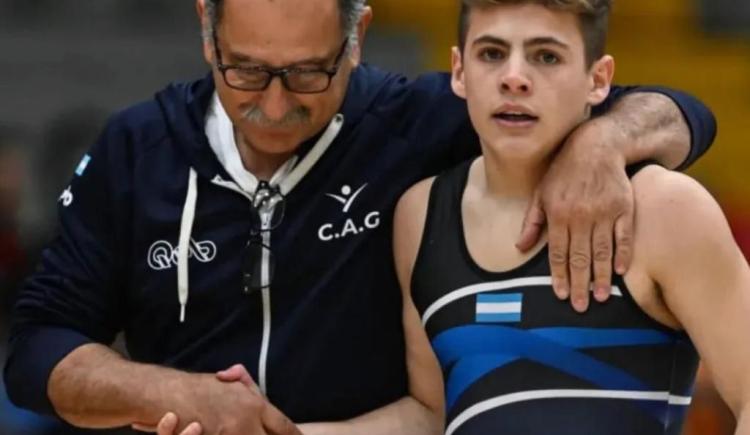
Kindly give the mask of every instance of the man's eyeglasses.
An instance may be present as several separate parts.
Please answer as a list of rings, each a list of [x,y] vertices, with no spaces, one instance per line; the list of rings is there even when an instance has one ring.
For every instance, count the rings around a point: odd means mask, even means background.
[[[227,86],[237,90],[250,91],[262,91],[268,88],[272,80],[276,77],[280,78],[285,88],[291,92],[304,94],[321,93],[328,89],[334,76],[338,73],[349,39],[345,39],[334,61],[333,67],[329,69],[319,68],[298,68],[294,67],[282,68],[271,68],[263,66],[245,67],[237,65],[224,65],[215,29],[212,34],[216,58],[217,68],[221,73]]]
[[[270,247],[270,232],[281,224],[284,216],[285,206],[284,197],[277,187],[271,186],[266,182],[260,182],[253,198],[253,209],[251,224],[250,237],[243,252],[242,275],[242,282],[243,292],[247,294],[270,287],[274,275],[275,261],[273,253]]]

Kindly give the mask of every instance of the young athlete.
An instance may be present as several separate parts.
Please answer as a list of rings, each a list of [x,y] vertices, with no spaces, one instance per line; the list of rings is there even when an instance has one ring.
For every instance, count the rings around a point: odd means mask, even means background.
[[[544,239],[530,255],[518,252],[513,240],[534,191],[566,136],[590,115],[590,108],[607,97],[614,71],[614,59],[604,54],[610,0],[463,0],[460,47],[453,49],[453,92],[467,100],[471,119],[481,141],[483,156],[416,185],[402,197],[395,213],[395,259],[404,299],[404,321],[411,396],[432,411],[434,430],[447,418],[447,435],[501,434],[679,434],[690,397],[699,353],[711,370],[721,394],[739,419],[737,433],[750,433],[750,371],[750,270],[735,244],[720,208],[707,192],[691,178],[652,165],[633,171],[632,182],[637,208],[632,269],[614,281],[612,300],[581,315],[574,313],[548,289],[552,284]]]

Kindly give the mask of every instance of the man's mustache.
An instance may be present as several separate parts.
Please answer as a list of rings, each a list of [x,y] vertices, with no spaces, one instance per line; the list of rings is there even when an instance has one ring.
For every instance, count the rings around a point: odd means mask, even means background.
[[[264,112],[258,106],[254,106],[247,109],[242,112],[243,119],[250,122],[258,125],[262,127],[288,127],[305,124],[309,122],[311,117],[310,111],[307,107],[299,106],[291,110],[280,120],[273,120],[266,116]]]

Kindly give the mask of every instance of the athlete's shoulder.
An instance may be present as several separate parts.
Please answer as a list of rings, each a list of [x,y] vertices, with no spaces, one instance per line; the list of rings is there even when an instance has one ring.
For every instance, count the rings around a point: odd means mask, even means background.
[[[704,186],[690,176],[655,165],[650,165],[645,167],[633,176],[632,180],[637,210],[642,210],[650,220],[671,223],[669,219],[679,217],[686,223],[700,219],[715,219],[718,215],[724,217],[717,202]]]
[[[655,166],[648,166],[637,173],[632,179],[634,192],[636,213],[636,244],[643,245],[652,263],[668,266],[682,261],[690,262],[689,256],[697,256],[709,255],[718,249],[731,248],[734,243],[728,223],[718,203],[700,183],[687,175]]]
[[[431,189],[436,177],[432,177],[422,180],[410,187],[401,197],[396,207],[395,216],[395,220],[396,224],[405,225],[420,223],[423,225],[425,220],[428,206]]]

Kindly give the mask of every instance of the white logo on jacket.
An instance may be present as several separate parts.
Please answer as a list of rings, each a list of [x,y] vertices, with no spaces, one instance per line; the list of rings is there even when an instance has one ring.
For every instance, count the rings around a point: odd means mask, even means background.
[[[352,194],[351,186],[344,185],[341,190],[341,195],[337,195],[328,193],[325,195],[339,202],[345,207],[342,208],[343,213],[347,213],[354,202],[361,192],[367,187],[367,182]]]
[[[64,207],[67,207],[71,205],[74,199],[74,197],[71,191],[71,186],[68,186],[62,193],[57,201],[61,202]]]
[[[380,212],[376,211],[372,211],[366,215],[363,219],[359,220],[352,218],[347,218],[343,225],[337,226],[332,223],[326,223],[319,227],[318,232],[319,239],[324,242],[329,242],[336,239],[341,239],[353,235],[360,234],[369,230],[376,229],[380,224]],[[326,193],[326,195],[343,205],[342,212],[347,215],[356,200],[368,184],[364,183],[360,188],[353,192],[349,185],[344,185],[341,189],[341,194],[336,194]]]
[[[161,240],[153,243],[149,249],[147,258],[148,264],[153,270],[164,270],[169,269],[177,265],[178,261],[179,251],[179,247],[174,247],[167,241]],[[207,263],[211,261],[215,258],[217,251],[215,244],[211,241],[196,242],[192,238],[190,241],[188,258],[193,258],[203,263]]]

